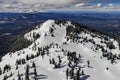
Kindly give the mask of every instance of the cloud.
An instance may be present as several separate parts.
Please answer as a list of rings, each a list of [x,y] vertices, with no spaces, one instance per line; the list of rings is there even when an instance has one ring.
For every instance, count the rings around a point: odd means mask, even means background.
[[[68,4],[72,3],[83,2],[85,0],[0,0],[1,2],[6,3],[10,3],[19,2],[17,3],[21,2],[19,3],[30,4],[37,4],[35,3],[44,4]]]
[[[111,3],[107,6],[112,7],[115,5]]]
[[[1,2],[6,3],[18,3],[31,4],[38,4],[36,3],[43,4],[55,4],[53,5],[57,4],[55,5],[61,4],[59,5],[70,4],[80,3],[87,2],[98,2],[99,3],[104,2],[108,3],[106,2],[120,2],[119,0],[0,0]]]
[[[98,8],[102,7],[103,6],[102,3],[99,3],[95,6]]]
[[[74,6],[76,7],[82,7],[86,5],[85,3],[79,3]]]

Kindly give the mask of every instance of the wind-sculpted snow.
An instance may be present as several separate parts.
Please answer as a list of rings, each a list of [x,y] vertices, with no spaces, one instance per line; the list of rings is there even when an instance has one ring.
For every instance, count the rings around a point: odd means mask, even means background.
[[[36,27],[36,28],[29,32],[24,35],[24,38],[28,40],[32,41],[32,44],[26,48],[23,49],[18,51],[12,52],[10,52],[1,59],[0,66],[0,79],[3,80],[14,80],[12,79],[18,80],[22,80],[20,79],[26,80],[26,79],[30,80],[34,80],[38,79],[39,80],[43,79],[48,80],[72,80],[76,79],[81,80],[119,80],[120,78],[119,74],[120,74],[119,69],[120,71],[120,60],[119,62],[120,56],[120,52],[118,42],[114,39],[106,35],[91,29],[87,28],[86,26],[82,25],[69,21],[63,21],[49,20],[37,26]]]

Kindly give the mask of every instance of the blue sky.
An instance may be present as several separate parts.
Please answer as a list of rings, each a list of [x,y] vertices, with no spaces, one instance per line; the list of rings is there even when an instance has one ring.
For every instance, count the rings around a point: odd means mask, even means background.
[[[87,2],[90,4],[97,5],[95,4],[101,3],[105,5],[112,4],[116,5],[120,5],[120,2]]]
[[[88,1],[88,3],[95,4],[100,3],[107,4],[111,3],[116,4],[120,4],[120,0],[92,0],[94,1],[90,0],[92,1]]]
[[[119,6],[120,4],[120,0],[92,0],[94,1],[90,0],[92,1],[85,2],[92,5],[98,5],[96,4],[100,3],[105,6],[109,6],[107,5],[112,4],[115,6]]]

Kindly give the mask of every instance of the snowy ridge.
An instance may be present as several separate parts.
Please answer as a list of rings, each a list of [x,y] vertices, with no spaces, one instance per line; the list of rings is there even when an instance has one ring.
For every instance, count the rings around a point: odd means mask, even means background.
[[[61,21],[49,20],[44,23],[39,25],[33,30],[25,34],[24,37],[28,40],[32,41],[32,44],[27,48],[25,48],[19,51],[9,53],[2,58],[0,64],[0,79],[3,80],[22,80],[20,79],[27,80],[67,80],[66,77],[67,71],[68,69],[68,80],[73,80],[73,79],[80,80],[120,80],[120,75],[119,77],[120,72],[118,72],[120,69],[120,60],[119,62],[120,56],[120,52],[118,42],[114,39],[112,39],[108,36],[85,27],[82,25],[68,21]]]

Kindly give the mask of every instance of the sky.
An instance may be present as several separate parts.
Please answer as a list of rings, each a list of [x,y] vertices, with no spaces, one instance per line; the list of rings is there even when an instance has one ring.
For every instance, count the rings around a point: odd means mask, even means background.
[[[18,2],[29,4],[40,3],[48,3],[52,4],[50,3],[57,4],[55,3],[60,4],[65,4],[74,3],[82,2],[86,2],[90,3],[88,2],[93,3],[100,3],[98,2],[103,3],[120,3],[120,0],[58,0],[60,1],[56,0],[0,0],[1,2],[5,3]]]
[[[61,8],[65,8],[65,7],[69,8],[73,7],[87,9],[85,8],[90,9],[102,8],[103,9],[109,8],[111,9],[109,10],[114,9],[120,10],[120,0],[0,0],[0,11],[2,11],[2,12],[11,10],[12,11],[27,11],[31,9],[33,10],[37,10],[37,11],[41,9],[46,9],[51,8],[49,9],[56,8],[54,9],[58,8],[56,9]]]

